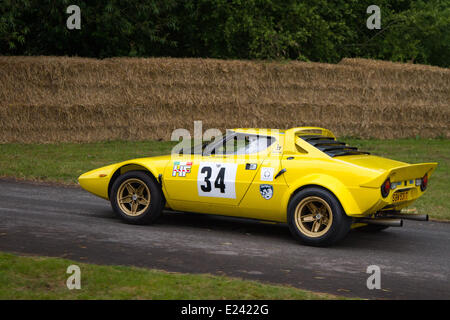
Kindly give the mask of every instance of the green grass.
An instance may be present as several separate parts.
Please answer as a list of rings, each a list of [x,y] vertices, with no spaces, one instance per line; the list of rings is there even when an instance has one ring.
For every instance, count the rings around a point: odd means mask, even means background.
[[[138,157],[168,154],[175,143],[151,141],[137,142],[114,141],[107,142],[80,144],[73,143],[55,144],[6,144],[0,145],[0,176],[8,176],[26,179],[54,181],[69,183],[75,183],[78,176],[82,173],[95,168],[116,162]],[[428,213],[432,217],[438,219],[450,219],[449,175],[450,159],[450,139],[418,139],[374,140],[344,139],[350,144],[375,154],[411,163],[428,162],[438,162],[439,166],[431,178],[428,192],[413,205],[419,213]]]
[[[8,176],[25,179],[52,181],[70,183],[76,183],[78,176],[85,172],[95,168],[122,161],[134,158],[153,156],[164,154],[169,154],[175,143],[171,142],[146,141],[140,142],[117,141],[112,142],[102,142],[81,144],[73,143],[49,144],[0,144],[0,176]]]
[[[342,297],[330,295],[315,293],[287,286],[263,284],[255,281],[243,280],[221,276],[184,274],[122,266],[105,266],[80,263],[59,258],[25,257],[0,252],[0,300],[7,299],[198,299],[202,300],[211,299],[294,299],[298,300],[311,299],[338,299]],[[73,264],[78,265],[81,271],[81,289],[69,290],[66,285],[67,278],[71,275],[66,273],[67,267]]]

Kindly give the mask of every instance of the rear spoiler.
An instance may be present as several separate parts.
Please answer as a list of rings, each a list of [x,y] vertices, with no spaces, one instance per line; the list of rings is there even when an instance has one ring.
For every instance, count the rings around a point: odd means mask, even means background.
[[[423,163],[421,164],[417,164],[407,165],[391,169],[383,173],[378,177],[360,185],[362,187],[375,188],[379,188],[388,177],[390,178],[391,182],[398,182],[420,178],[421,178],[426,174],[428,174],[428,178],[432,174],[436,167],[437,167],[438,163]]]
[[[297,138],[302,136],[315,135],[336,139],[335,135],[329,130],[324,128],[316,127],[295,127],[285,131],[284,144],[284,152],[282,153],[289,154],[293,154],[297,153],[296,142],[297,144]],[[318,155],[323,154],[317,149],[312,147],[313,152],[317,152]]]

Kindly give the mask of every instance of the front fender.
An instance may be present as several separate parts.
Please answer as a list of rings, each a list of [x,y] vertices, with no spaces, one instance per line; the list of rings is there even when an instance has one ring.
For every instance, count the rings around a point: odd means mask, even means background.
[[[149,171],[156,179],[160,173],[162,174],[164,170],[164,165],[162,168],[158,168],[158,166],[152,161],[147,160],[149,159],[133,159],[135,160],[131,160],[120,163],[120,164],[117,168],[121,168],[122,169],[120,173],[122,174],[126,172],[134,170],[139,170],[141,166],[142,167]]]
[[[121,174],[131,170],[138,170],[143,168],[149,171],[156,179],[160,173],[162,173],[163,169],[158,170],[157,166],[147,159],[134,159],[92,170],[81,175],[77,180],[82,188],[95,195],[107,200],[109,199],[108,191],[110,182],[116,172],[121,169],[120,174]]]

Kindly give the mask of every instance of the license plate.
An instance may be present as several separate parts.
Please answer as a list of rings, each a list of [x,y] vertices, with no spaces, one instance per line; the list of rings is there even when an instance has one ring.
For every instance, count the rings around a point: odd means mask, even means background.
[[[392,201],[395,202],[403,201],[408,199],[408,191],[404,191],[406,192],[397,192],[393,194]]]

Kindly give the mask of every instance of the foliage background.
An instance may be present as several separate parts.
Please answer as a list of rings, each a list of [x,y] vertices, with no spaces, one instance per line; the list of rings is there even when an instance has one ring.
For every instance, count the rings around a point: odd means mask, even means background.
[[[269,0],[87,0],[2,0],[0,7],[0,55],[64,55],[102,58],[117,56],[150,57],[203,57],[227,59],[288,59],[336,63],[345,57],[360,57],[435,65],[445,67],[450,67],[450,0],[361,0],[287,0],[283,1]],[[66,25],[66,7],[76,3],[81,9],[81,30],[67,30]],[[366,29],[367,7],[376,3],[381,9],[381,30],[370,30]]]

